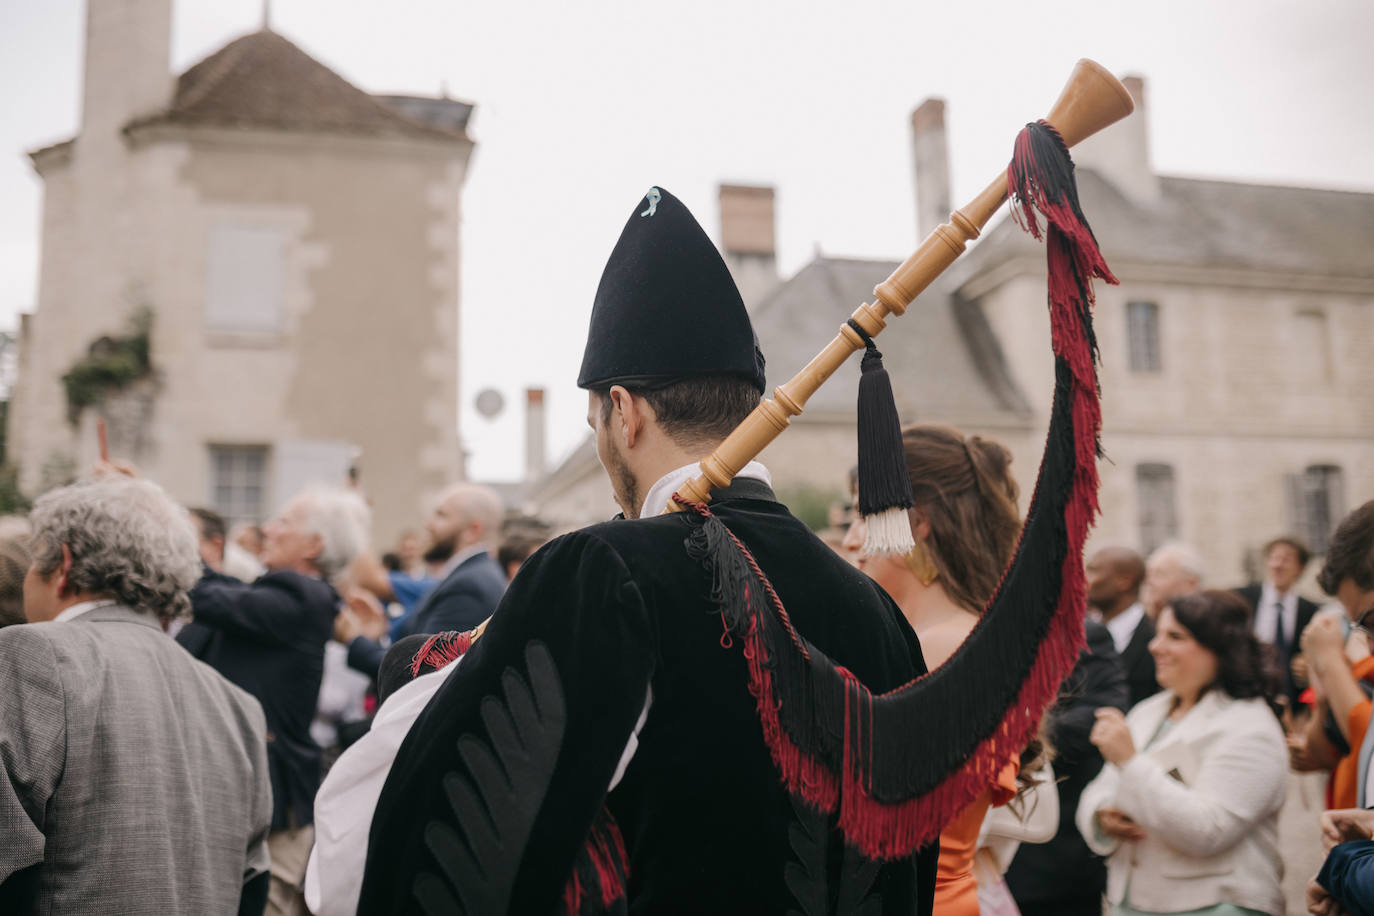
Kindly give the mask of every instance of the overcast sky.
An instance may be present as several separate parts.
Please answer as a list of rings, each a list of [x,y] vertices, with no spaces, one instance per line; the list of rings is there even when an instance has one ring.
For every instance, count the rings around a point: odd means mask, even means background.
[[[734,0],[658,3],[630,0],[341,3],[336,0],[274,0],[272,27],[361,88],[372,92],[447,93],[477,105],[470,130],[477,144],[462,204],[462,431],[477,478],[512,479],[521,475],[523,387],[547,386],[552,459],[577,445],[586,401],[574,385],[595,285],[624,220],[649,185],[668,187],[718,237],[715,187],[724,180],[776,186],[779,264],[786,277],[816,253],[902,259],[916,243],[908,123],[909,111],[932,94],[946,98],[955,206],[961,206],[1005,166],[1018,127],[1046,113],[1077,57],[1092,57],[1116,73],[1145,76],[1154,167],[1167,174],[1374,191],[1374,4],[1364,0],[1182,0],[1051,2],[753,2]],[[0,202],[0,328],[35,304],[41,188],[24,152],[70,136],[78,129],[84,12],[82,0],[0,0]],[[262,0],[175,0],[172,67],[180,71],[262,22]],[[506,395],[506,413],[492,422],[471,409],[476,392],[490,386]]]

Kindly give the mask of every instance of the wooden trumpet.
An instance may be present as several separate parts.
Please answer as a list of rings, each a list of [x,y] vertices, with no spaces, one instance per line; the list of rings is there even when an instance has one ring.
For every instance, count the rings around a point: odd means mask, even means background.
[[[865,346],[861,336],[845,323],[835,338],[792,379],[774,390],[774,398],[764,400],[700,465],[701,473],[677,491],[687,501],[709,502],[712,487],[726,487],[743,466],[752,460],[790,424],[790,417],[800,415],[808,399],[851,354]],[[902,315],[913,300],[956,260],[1007,198],[1007,176],[1005,170],[965,207],[954,212],[948,222],[936,228],[892,274],[874,289],[875,302],[859,306],[850,317],[873,338],[884,329],[888,315]],[[1132,113],[1135,103],[1117,77],[1092,60],[1080,59],[1045,121],[1055,127],[1069,147]],[[668,511],[680,511],[682,507],[670,497]]]

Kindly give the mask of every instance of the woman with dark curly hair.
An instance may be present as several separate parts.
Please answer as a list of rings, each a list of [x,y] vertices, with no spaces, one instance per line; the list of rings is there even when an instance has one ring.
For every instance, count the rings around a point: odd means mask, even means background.
[[[1116,709],[1100,709],[1091,737],[1107,764],[1083,792],[1077,815],[1078,826],[1090,847],[1108,858],[1108,896],[1115,916],[1183,912],[1221,916],[1282,913],[1281,864],[1277,846],[1277,819],[1286,791],[1287,750],[1274,702],[1281,685],[1251,629],[1249,608],[1232,592],[1208,591],[1175,599],[1162,610],[1150,648],[1162,690],[1123,715]]]

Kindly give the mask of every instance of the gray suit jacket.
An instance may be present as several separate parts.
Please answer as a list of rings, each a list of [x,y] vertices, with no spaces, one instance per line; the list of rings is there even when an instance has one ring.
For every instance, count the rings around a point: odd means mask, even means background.
[[[66,621],[0,628],[0,883],[26,867],[36,897],[29,912],[70,914],[121,913],[206,914],[235,913],[244,881],[267,868],[266,843],[272,800],[266,762],[264,717],[258,702],[167,638],[153,618],[110,605]]]

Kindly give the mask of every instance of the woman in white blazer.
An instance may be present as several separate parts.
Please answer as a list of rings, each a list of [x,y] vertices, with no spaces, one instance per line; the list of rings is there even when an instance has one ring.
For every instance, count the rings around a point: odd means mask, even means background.
[[[1288,764],[1284,733],[1270,703],[1280,687],[1276,672],[1269,669],[1250,627],[1248,607],[1230,592],[1210,591],[1173,600],[1161,613],[1150,646],[1162,692],[1139,703],[1125,717],[1116,709],[1100,709],[1091,737],[1107,764],[1083,792],[1075,820],[1089,847],[1108,857],[1108,896],[1115,916],[1188,912],[1228,916],[1283,913],[1282,866],[1277,845],[1277,816],[1285,795]]]

